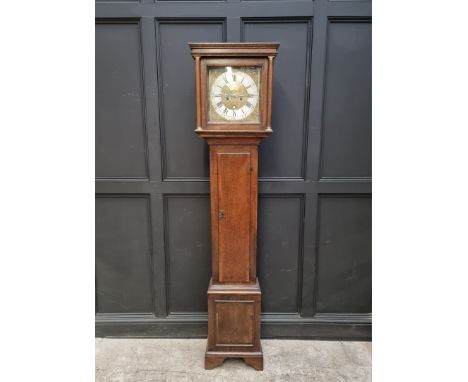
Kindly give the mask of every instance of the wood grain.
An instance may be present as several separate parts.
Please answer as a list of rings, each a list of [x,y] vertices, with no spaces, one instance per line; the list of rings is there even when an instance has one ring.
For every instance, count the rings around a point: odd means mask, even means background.
[[[219,225],[218,229],[219,241],[218,253],[219,259],[219,282],[249,282],[250,253],[250,238],[251,222],[250,216],[251,202],[251,156],[249,151],[236,153],[217,153],[218,181],[218,215]]]

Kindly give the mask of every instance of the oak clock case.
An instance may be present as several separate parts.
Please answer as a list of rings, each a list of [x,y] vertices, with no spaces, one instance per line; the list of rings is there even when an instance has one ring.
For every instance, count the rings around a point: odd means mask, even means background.
[[[275,43],[190,43],[190,48],[195,61],[196,103],[197,116],[195,132],[208,142],[210,150],[210,187],[212,254],[212,276],[208,289],[208,341],[205,356],[205,368],[210,369],[221,365],[226,358],[241,358],[257,370],[263,370],[263,355],[260,340],[261,289],[256,275],[258,174],[258,144],[271,133],[271,110],[273,63],[279,44]]]

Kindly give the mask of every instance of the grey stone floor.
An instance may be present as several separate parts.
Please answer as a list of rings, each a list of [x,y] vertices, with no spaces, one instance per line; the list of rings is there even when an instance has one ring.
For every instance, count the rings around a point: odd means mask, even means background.
[[[371,382],[371,342],[313,341],[289,340],[262,340],[264,356],[264,372],[256,371],[239,360],[226,360],[222,366],[212,370],[204,370],[203,364],[206,340],[202,339],[96,339],[96,382],[112,382],[123,381],[141,382],[152,381],[243,381],[271,381],[346,382],[350,381]]]

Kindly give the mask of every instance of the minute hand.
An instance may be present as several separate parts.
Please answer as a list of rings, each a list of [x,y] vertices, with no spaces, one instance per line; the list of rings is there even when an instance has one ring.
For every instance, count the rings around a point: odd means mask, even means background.
[[[222,93],[220,94],[226,98],[241,98],[243,97],[247,98],[254,97],[257,95],[255,94],[248,93],[247,95],[243,95],[231,94]]]

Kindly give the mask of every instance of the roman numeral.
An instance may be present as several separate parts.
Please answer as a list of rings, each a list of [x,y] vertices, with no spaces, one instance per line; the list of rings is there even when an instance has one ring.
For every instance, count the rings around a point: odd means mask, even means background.
[[[228,112],[228,110],[226,107],[223,111],[223,112],[226,116]]]
[[[216,108],[220,108],[223,104],[221,101],[216,104]]]
[[[254,106],[249,102],[247,102],[246,105],[248,108],[252,108]]]

